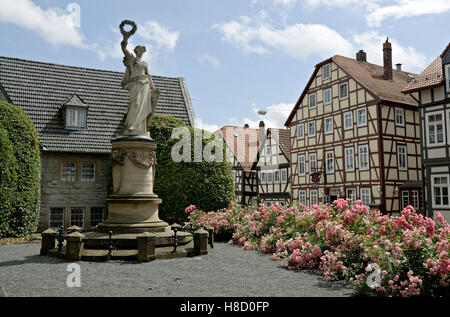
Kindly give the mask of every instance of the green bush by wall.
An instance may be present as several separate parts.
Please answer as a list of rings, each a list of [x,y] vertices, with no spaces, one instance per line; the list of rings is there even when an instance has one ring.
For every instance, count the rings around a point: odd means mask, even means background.
[[[14,195],[17,185],[17,175],[15,169],[15,161],[13,148],[11,143],[9,140],[7,131],[2,127],[0,125],[0,238],[10,236],[9,221],[14,200]]]
[[[172,147],[179,141],[171,138],[172,130],[177,127],[184,127],[182,121],[169,116],[155,115],[149,130],[152,138],[157,142],[157,159],[158,163],[156,171],[156,178],[154,188],[154,192],[162,199],[162,203],[159,207],[159,214],[161,219],[170,223],[177,222],[182,224],[188,219],[184,212],[185,208],[192,204],[204,210],[214,210],[228,207],[231,200],[235,199],[235,191],[232,176],[232,168],[231,163],[225,162],[193,162],[194,156],[194,147],[190,148],[192,162],[183,162],[177,163],[172,160],[171,153]],[[225,146],[222,140],[218,139],[212,141],[203,139],[200,150],[204,149],[206,144],[212,142],[221,143],[223,151],[223,158],[225,151]],[[189,128],[189,132],[193,141],[194,139],[194,131],[201,132],[202,130]]]
[[[29,117],[18,107],[9,103],[0,101],[0,125],[6,132],[12,148],[15,160],[14,167],[17,178],[17,185],[14,190],[14,198],[10,200],[10,212],[8,218],[8,236],[23,236],[31,233],[36,230],[40,208],[40,166],[39,143],[36,131]],[[4,160],[9,160],[5,151],[1,151],[0,154]],[[4,141],[2,146],[7,147]],[[4,208],[7,208],[5,204]]]

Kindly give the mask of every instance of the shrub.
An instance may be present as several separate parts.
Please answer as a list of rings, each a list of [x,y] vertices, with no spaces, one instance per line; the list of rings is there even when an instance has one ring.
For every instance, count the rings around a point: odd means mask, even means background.
[[[39,215],[40,207],[40,165],[39,144],[36,131],[30,119],[21,109],[14,105],[4,102],[0,102],[0,125],[7,131],[9,140],[12,145],[15,159],[15,171],[17,175],[17,186],[14,193],[14,198],[11,205],[11,212],[9,218],[9,231],[11,236],[23,236],[31,233],[35,231]]]
[[[169,223],[176,222],[182,223],[188,219],[183,210],[192,202],[206,210],[214,210],[229,207],[229,202],[235,198],[231,164],[227,162],[194,162],[194,147],[190,147],[192,162],[174,162],[171,156],[172,147],[180,140],[171,138],[172,130],[176,127],[184,126],[180,120],[167,116],[155,115],[149,130],[158,145],[157,152],[158,166],[157,164],[154,192],[162,199],[162,203],[159,207],[160,217]],[[206,144],[220,144],[225,154],[225,147],[223,141],[219,139],[202,139],[202,143],[197,145],[203,150]],[[190,128],[189,132],[193,141],[195,132],[209,134],[205,131]]]
[[[302,205],[283,209],[279,206],[243,208],[236,205],[229,209],[206,213],[191,205],[186,209],[191,223],[196,227],[208,225],[215,227],[216,232],[233,231],[233,238],[229,243],[242,245],[244,249],[258,249],[266,253],[273,253],[273,260],[280,261],[287,269],[317,269],[329,280],[345,280],[352,286],[356,294],[383,296],[414,296],[418,295],[435,296],[450,295],[450,226],[437,211],[435,219],[425,217],[415,212],[412,206],[407,206],[398,217],[383,216],[377,211],[372,211],[360,201],[338,199],[330,205],[306,207]]]
[[[9,142],[8,134],[4,128],[0,126],[0,238],[9,236],[10,234],[9,223],[11,211],[14,201],[14,195],[17,185],[17,175],[15,169],[16,162],[14,156],[13,148],[10,141]]]

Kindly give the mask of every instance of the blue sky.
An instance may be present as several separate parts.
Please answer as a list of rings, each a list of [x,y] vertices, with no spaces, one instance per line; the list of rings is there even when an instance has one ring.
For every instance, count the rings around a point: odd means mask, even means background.
[[[248,123],[255,128],[262,118],[270,127],[281,127],[304,87],[317,63],[335,54],[353,57],[360,48],[366,50],[368,62],[382,64],[382,43],[388,35],[393,45],[393,63],[402,63],[404,71],[421,72],[449,43],[450,0],[166,0],[126,1],[104,0],[73,1],[55,0],[0,0],[0,55],[61,64],[120,71],[124,70],[120,48],[121,35],[117,28],[123,19],[135,20],[139,31],[130,39],[130,49],[136,45],[144,45],[148,48],[144,59],[149,62],[152,75],[185,77],[197,117],[205,128],[213,130],[224,125],[241,125]],[[268,110],[264,117],[257,114],[258,109]]]

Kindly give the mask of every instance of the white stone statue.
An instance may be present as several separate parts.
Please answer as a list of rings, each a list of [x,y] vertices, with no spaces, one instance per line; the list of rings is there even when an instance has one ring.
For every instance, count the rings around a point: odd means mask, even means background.
[[[154,85],[149,70],[148,64],[141,59],[146,50],[145,46],[137,46],[134,50],[136,57],[127,50],[128,39],[137,31],[137,25],[132,21],[126,20],[121,23],[120,28],[123,38],[121,44],[122,50],[125,56],[123,60],[126,70],[121,84],[123,89],[129,90],[129,102],[126,119],[124,126],[124,134],[147,134],[147,128],[150,123],[156,109],[159,92]],[[132,29],[128,32],[123,29],[126,24],[131,25]]]

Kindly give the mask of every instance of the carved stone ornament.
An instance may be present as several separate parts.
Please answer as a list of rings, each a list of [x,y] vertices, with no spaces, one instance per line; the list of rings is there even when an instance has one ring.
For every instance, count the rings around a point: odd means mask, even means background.
[[[155,151],[145,151],[126,149],[127,150],[117,149],[112,150],[112,165],[124,165],[125,156],[128,156],[131,161],[136,167],[143,168],[149,168],[152,166],[158,165],[157,164]]]
[[[136,32],[137,28],[137,26],[135,22],[130,20],[125,20],[123,21],[122,21],[119,27],[122,34],[122,35],[126,35],[126,36],[130,37]],[[124,27],[125,25],[129,25],[133,28],[129,31],[125,31]]]

